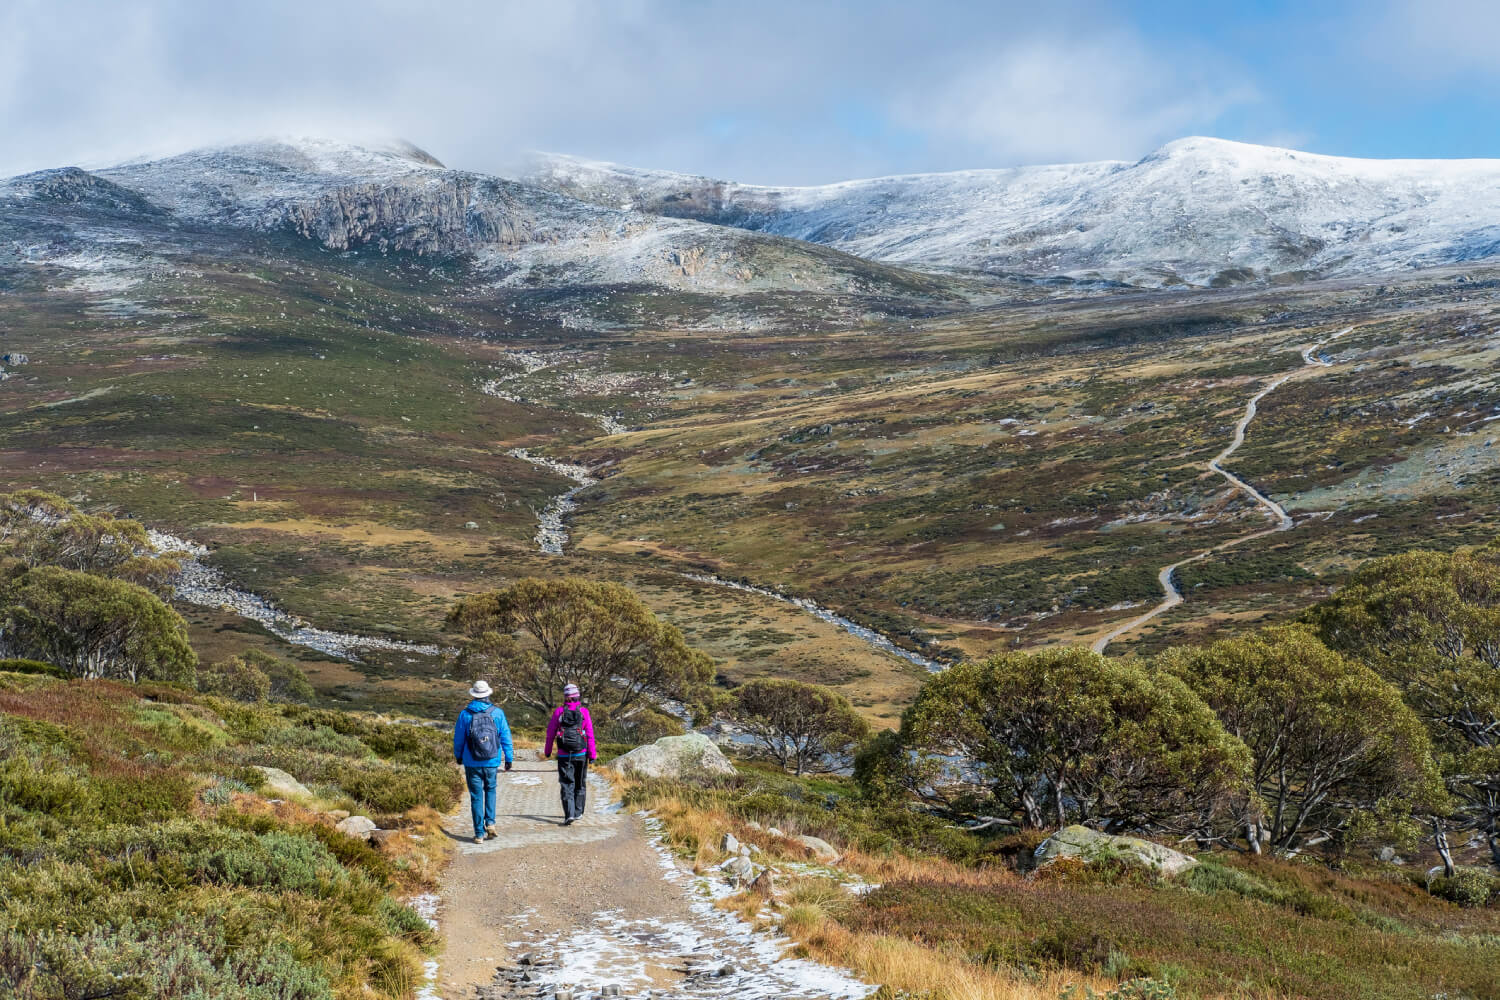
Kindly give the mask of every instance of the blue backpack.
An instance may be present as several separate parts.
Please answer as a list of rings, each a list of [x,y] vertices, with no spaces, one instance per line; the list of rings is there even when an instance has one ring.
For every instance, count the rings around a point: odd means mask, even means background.
[[[476,760],[491,760],[497,757],[500,751],[500,742],[498,730],[493,717],[494,708],[490,707],[483,712],[472,714],[466,737],[466,746],[471,756]]]

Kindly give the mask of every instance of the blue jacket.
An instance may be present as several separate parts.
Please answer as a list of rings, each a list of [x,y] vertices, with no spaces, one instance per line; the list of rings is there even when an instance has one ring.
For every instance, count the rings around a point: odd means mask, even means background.
[[[498,734],[505,763],[513,763],[513,743],[507,720],[503,711],[488,701],[476,699],[470,702],[459,715],[456,722],[453,741],[453,752],[455,760],[467,767],[497,767],[501,761],[500,756],[487,760],[474,758],[467,745],[467,737],[471,718],[475,715],[487,711],[492,711]]]

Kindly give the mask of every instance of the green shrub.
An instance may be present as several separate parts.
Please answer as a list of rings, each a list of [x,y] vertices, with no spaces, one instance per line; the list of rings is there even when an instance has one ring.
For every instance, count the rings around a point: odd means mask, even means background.
[[[124,685],[103,681],[62,683],[46,676],[10,673],[0,680],[6,704],[0,725],[0,996],[37,1000],[98,997],[257,1000],[327,1000],[336,985],[340,995],[409,995],[418,978],[417,954],[436,940],[424,920],[391,897],[396,864],[367,844],[324,825],[290,825],[269,812],[234,810],[233,797],[264,783],[252,763],[268,762],[344,795],[347,787],[376,815],[422,801],[446,810],[457,797],[458,778],[442,764],[442,733],[287,705],[240,702],[159,684]]]
[[[178,998],[185,1000],[328,1000],[333,994],[319,970],[299,962],[286,944],[273,944],[261,949],[231,948],[212,930],[128,924],[120,928],[96,927],[80,934],[45,930],[25,935],[9,932],[0,935],[0,986],[10,986],[8,995],[23,1000],[75,1000],[82,997],[143,999]]]
[[[193,713],[190,706],[148,703],[136,709],[135,717],[152,735],[172,749],[197,752],[224,745],[227,741],[227,734],[217,725]]]
[[[1143,1000],[1178,1000],[1179,995],[1175,988],[1168,982],[1146,977],[1129,980],[1101,995],[1086,987],[1080,992],[1078,987],[1068,987],[1059,995],[1061,1000]]]
[[[270,695],[271,685],[270,679],[262,670],[237,656],[200,668],[197,674],[198,691],[244,702],[265,702]]]
[[[273,701],[306,703],[315,699],[316,693],[303,671],[294,664],[260,650],[250,649],[240,655],[247,664],[259,669],[267,678],[269,683],[269,696]]]
[[[228,805],[236,794],[250,793],[252,789],[245,782],[230,778],[217,778],[214,783],[201,791],[199,797],[204,804],[212,806]]]
[[[353,758],[367,758],[373,756],[369,747],[358,738],[340,733],[322,724],[289,724],[268,732],[263,742],[269,745],[301,748],[320,753],[324,753]]]
[[[187,773],[159,768],[139,768],[120,774],[96,778],[91,783],[97,800],[89,818],[94,822],[104,824],[116,823],[135,824],[159,822],[188,812],[196,795],[197,781]]]
[[[1205,893],[1227,892],[1246,898],[1276,904],[1286,901],[1286,893],[1243,871],[1226,866],[1210,859],[1203,859],[1180,877],[1180,883],[1190,889]]]
[[[1458,867],[1452,876],[1436,876],[1429,882],[1429,890],[1432,894],[1466,907],[1479,907],[1487,905],[1491,900],[1500,896],[1500,878],[1482,868],[1472,867]]]
[[[421,940],[430,933],[431,928],[427,921],[411,907],[387,896],[380,901],[378,914],[391,934],[416,940]]]
[[[27,659],[0,659],[0,672],[51,676],[60,679],[67,679],[69,675],[60,667],[40,661]]]

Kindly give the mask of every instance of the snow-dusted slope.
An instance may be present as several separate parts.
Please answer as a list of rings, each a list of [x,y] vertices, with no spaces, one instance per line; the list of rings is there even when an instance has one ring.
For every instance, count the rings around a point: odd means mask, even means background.
[[[31,212],[50,204],[75,215],[109,209],[112,217],[128,210],[202,227],[230,227],[263,231],[292,230],[335,251],[372,246],[382,250],[470,254],[498,285],[547,286],[638,283],[718,293],[766,290],[878,294],[930,289],[933,282],[831,250],[734,228],[599,205],[515,180],[447,168],[415,146],[367,147],[314,139],[264,141],[197,151],[161,160],[134,163],[91,173],[71,168],[0,180],[0,205]],[[87,230],[74,228],[86,244]]]
[[[901,176],[800,188],[762,187],[541,154],[521,174],[527,181],[588,201],[737,226],[826,244],[853,254],[899,264],[974,268],[1042,275],[1101,276],[1146,284],[1229,282],[1289,273],[1350,274],[1446,263],[1500,254],[1500,160],[1358,160],[1202,138],[1173,142],[1136,163],[1112,162]]]

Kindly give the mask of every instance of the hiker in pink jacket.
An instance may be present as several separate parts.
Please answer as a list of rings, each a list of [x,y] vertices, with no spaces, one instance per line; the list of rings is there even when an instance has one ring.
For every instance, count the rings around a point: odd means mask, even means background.
[[[570,825],[583,814],[585,807],[587,771],[588,763],[598,759],[591,716],[581,701],[580,689],[571,683],[565,686],[563,703],[554,711],[547,727],[544,757],[551,757],[556,745],[560,790],[565,826]]]

